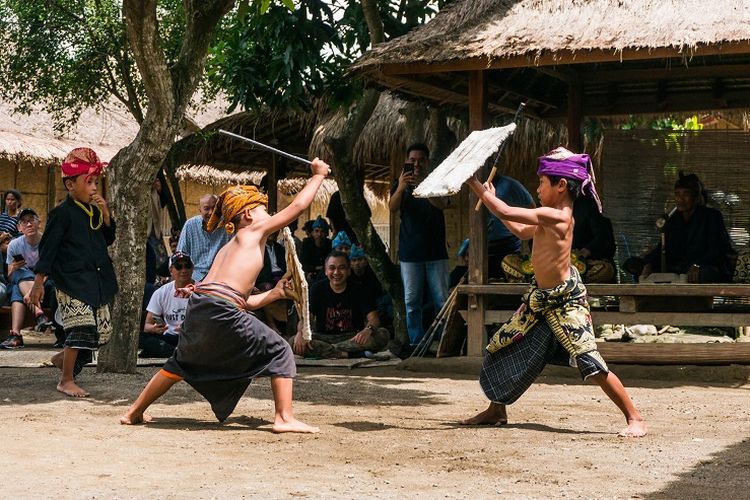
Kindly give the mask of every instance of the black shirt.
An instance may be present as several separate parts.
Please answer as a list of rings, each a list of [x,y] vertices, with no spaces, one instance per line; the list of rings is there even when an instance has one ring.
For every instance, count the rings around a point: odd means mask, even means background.
[[[402,194],[400,212],[399,245],[398,252],[399,262],[424,262],[448,259],[446,247],[446,232],[443,211],[433,205],[425,198],[417,198],[413,196],[414,186],[408,186]],[[399,182],[395,180],[391,187],[391,196],[395,192]]]
[[[39,247],[39,261],[35,268],[36,273],[47,275],[53,279],[56,287],[71,296],[93,307],[97,307],[111,302],[118,290],[115,272],[106,248],[115,241],[116,225],[113,217],[109,227],[103,224],[96,230],[91,229],[89,216],[68,196],[62,203],[49,212],[48,219]],[[93,224],[97,225],[101,211],[94,205],[89,205],[93,210]]]
[[[356,284],[349,283],[343,293],[336,293],[331,288],[328,280],[323,280],[312,285],[309,292],[310,300],[310,312],[315,318],[314,331],[318,333],[331,334],[337,334],[361,331],[365,327],[367,314],[377,309],[374,304]]]
[[[585,248],[591,252],[591,259],[603,259],[612,261],[616,251],[616,246],[611,221],[600,213],[595,201],[591,198],[584,196],[580,196],[575,200],[573,208],[574,226],[572,249],[577,250]]]
[[[731,240],[726,229],[721,212],[715,209],[698,205],[689,220],[685,221],[680,212],[675,212],[667,221],[664,227],[666,247],[667,272],[686,273],[693,264],[704,266],[715,266],[726,278],[730,278],[733,270],[731,264],[734,251],[731,245]],[[654,270],[660,270],[661,243],[652,252],[644,258],[653,265]]]
[[[325,259],[331,251],[331,239],[325,238],[321,247],[316,246],[313,237],[308,237],[303,240],[300,255],[300,262],[305,272],[308,273],[315,272],[317,267],[323,268]]]
[[[363,276],[357,276],[352,270],[348,280],[349,283],[353,284],[371,299],[373,303],[376,303],[379,298],[383,295],[382,287],[373,270],[368,265],[365,269]]]

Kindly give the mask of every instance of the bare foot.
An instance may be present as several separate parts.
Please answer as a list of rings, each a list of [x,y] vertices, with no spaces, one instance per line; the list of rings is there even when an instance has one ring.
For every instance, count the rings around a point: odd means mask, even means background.
[[[56,367],[62,371],[64,352],[62,351],[53,356],[50,360],[51,363]]]
[[[647,433],[645,422],[642,420],[628,420],[628,426],[624,429],[618,434],[621,437],[644,437]]]
[[[507,414],[505,406],[493,403],[491,403],[489,407],[472,418],[464,420],[459,423],[462,425],[503,425],[507,424]]]
[[[319,428],[308,425],[292,417],[283,420],[281,417],[277,417],[273,425],[272,430],[275,433],[285,433],[289,432],[298,433],[316,433],[321,432]]]
[[[57,390],[71,397],[79,398],[83,398],[88,397],[90,393],[79,387],[73,380],[64,382],[62,380],[57,386]]]
[[[123,425],[134,425],[146,423],[151,422],[152,418],[148,415],[142,413],[138,413],[128,410],[128,412],[120,418],[120,423]]]

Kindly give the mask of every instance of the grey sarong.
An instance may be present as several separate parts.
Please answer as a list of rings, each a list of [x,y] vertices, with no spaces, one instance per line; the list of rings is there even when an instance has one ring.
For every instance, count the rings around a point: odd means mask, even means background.
[[[290,378],[296,376],[296,368],[291,348],[284,339],[254,316],[225,300],[213,296],[193,293],[188,301],[186,316],[174,355],[165,363],[164,370],[180,376],[208,400],[218,420],[223,421],[231,414],[253,378],[272,376]]]

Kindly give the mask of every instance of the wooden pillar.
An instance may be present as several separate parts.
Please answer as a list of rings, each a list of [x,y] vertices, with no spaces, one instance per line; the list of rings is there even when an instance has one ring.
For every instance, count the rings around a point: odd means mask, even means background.
[[[479,198],[471,191],[469,198],[469,268],[469,284],[487,284],[488,273],[486,222],[486,211],[484,207],[479,211],[473,210]],[[468,319],[467,356],[481,356],[486,343],[484,326],[485,306],[484,296],[480,294],[469,294],[468,299]],[[469,75],[469,127],[471,131],[485,129],[487,121],[487,88],[485,71],[471,71]],[[482,180],[486,178],[487,172],[481,171],[478,174]]]
[[[268,213],[275,213],[278,208],[278,174],[279,170],[276,155],[272,155],[272,163],[270,168],[267,173],[267,184],[268,206]]]
[[[575,153],[583,153],[583,140],[581,132],[581,128],[583,115],[582,110],[582,85],[579,78],[574,78],[569,82],[568,89],[567,132],[568,130],[568,148]]]

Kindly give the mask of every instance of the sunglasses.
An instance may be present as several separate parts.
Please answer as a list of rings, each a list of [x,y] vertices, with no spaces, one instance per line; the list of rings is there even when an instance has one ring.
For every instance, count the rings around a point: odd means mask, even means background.
[[[189,264],[178,263],[173,265],[174,268],[179,271],[185,269],[192,269],[193,267],[193,265]]]

